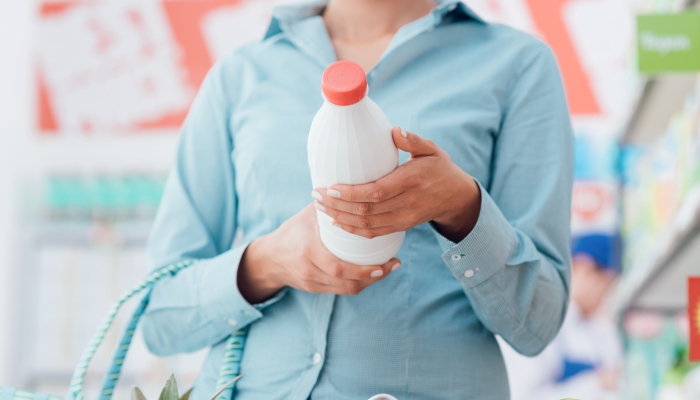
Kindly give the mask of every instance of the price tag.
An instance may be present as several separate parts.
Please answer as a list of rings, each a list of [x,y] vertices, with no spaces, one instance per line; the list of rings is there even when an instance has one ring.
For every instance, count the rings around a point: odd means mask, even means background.
[[[640,72],[653,74],[669,72],[700,71],[700,13],[694,12],[685,12],[677,14],[657,15],[643,15],[637,17],[637,36]]]
[[[689,334],[689,357],[690,361],[700,361],[700,277],[688,277],[688,306]]]

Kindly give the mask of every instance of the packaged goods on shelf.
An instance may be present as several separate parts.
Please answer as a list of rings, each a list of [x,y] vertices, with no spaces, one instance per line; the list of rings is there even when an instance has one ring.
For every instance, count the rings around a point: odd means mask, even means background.
[[[165,177],[160,175],[129,174],[127,175],[104,175],[92,176],[66,175],[50,177],[46,183],[44,204],[43,205],[45,217],[51,219],[121,219],[125,218],[150,219],[157,209],[165,182]]]
[[[622,193],[623,209],[623,236],[625,240],[625,252],[623,262],[624,268],[630,268],[650,257],[649,251],[653,251],[655,242],[668,229],[691,190],[700,185],[700,136],[699,132],[700,110],[700,91],[699,78],[692,93],[686,100],[683,110],[674,116],[665,134],[653,143],[625,149],[624,176],[624,184]]]
[[[644,400],[683,400],[700,398],[700,364],[688,362],[688,321],[686,313],[675,314],[645,311],[629,312],[624,319],[623,327],[626,345],[624,378],[625,388],[625,399]]]

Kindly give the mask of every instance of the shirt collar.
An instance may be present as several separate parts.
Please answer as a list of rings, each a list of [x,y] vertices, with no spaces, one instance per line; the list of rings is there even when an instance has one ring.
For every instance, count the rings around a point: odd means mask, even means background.
[[[272,19],[265,35],[264,40],[281,32],[282,32],[281,23],[286,22],[299,21],[310,17],[319,16],[327,4],[327,0],[318,0],[313,2],[275,7],[272,13]],[[473,20],[483,24],[485,22],[465,4],[460,0],[434,0],[437,5],[432,12],[434,16],[435,25],[441,23],[444,17],[449,14],[452,16],[451,21]]]

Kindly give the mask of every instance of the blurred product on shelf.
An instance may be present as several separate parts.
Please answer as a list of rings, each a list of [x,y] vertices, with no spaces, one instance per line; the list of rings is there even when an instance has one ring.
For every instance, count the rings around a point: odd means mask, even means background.
[[[600,235],[617,236],[620,222],[618,200],[619,185],[616,180],[607,179],[605,180],[575,180],[573,188],[571,227],[573,236]]]
[[[689,363],[688,358],[688,318],[684,312],[670,313],[651,311],[634,311],[627,314],[623,324],[626,346],[624,379],[626,399],[633,400],[683,400],[700,398],[700,363]]]
[[[77,219],[81,220],[94,219],[116,220],[121,219],[152,219],[158,206],[165,182],[165,177],[161,175],[111,175],[85,176],[73,175],[53,176],[48,178],[46,184],[43,208],[43,214],[50,220],[56,220]]]
[[[578,133],[575,137],[575,157],[574,172],[576,180],[587,181],[598,181],[615,182],[618,178],[618,165],[619,147],[617,137],[599,136],[588,134],[584,132]]]
[[[623,186],[622,193],[623,221],[622,232],[625,243],[625,251],[623,257],[623,269],[629,269],[645,262],[658,250],[656,245],[660,237],[665,234],[680,211],[689,194],[700,188],[700,131],[698,130],[700,118],[700,75],[694,89],[690,96],[686,99],[684,109],[674,116],[665,134],[652,143],[627,147],[623,152]],[[684,216],[681,222],[690,223],[693,215]],[[688,212],[692,215],[699,204],[696,203]]]

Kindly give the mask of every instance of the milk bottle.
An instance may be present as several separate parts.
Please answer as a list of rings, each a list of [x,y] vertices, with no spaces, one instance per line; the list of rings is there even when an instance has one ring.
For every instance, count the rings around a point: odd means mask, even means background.
[[[368,88],[364,72],[360,66],[350,61],[341,61],[330,65],[324,72],[322,78],[322,90],[325,101],[313,120],[308,139],[308,159],[314,188],[327,188],[334,184],[363,184],[375,181],[393,171],[398,165],[398,152],[391,135],[392,125],[379,107],[367,95]],[[405,232],[399,232],[370,239],[352,234],[332,225],[332,218],[317,210],[320,238],[329,251],[342,260],[359,265],[377,265],[385,263],[397,253],[405,237]]]

